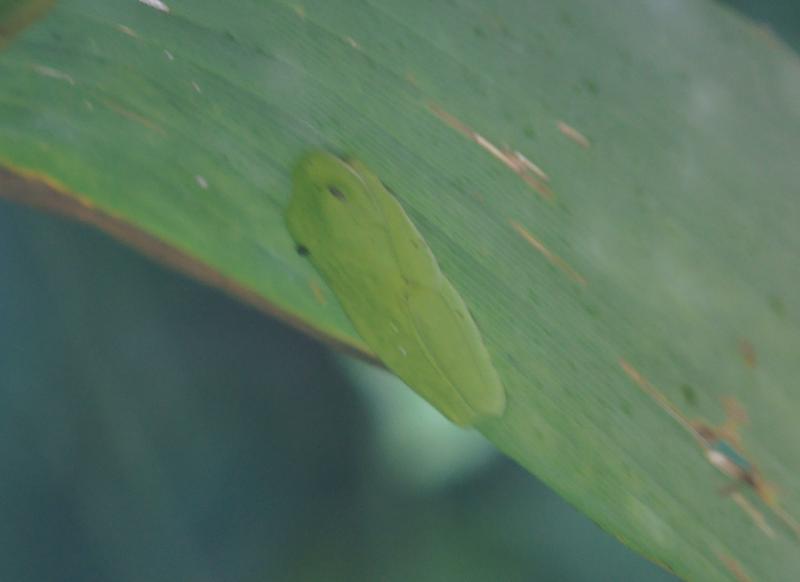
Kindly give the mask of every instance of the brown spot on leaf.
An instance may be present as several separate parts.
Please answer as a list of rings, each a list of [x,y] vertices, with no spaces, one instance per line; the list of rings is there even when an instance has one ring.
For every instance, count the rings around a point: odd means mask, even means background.
[[[741,338],[738,343],[739,352],[745,363],[750,368],[755,368],[757,364],[757,355],[754,347],[748,340]]]
[[[309,281],[309,285],[314,295],[316,301],[321,305],[325,305],[327,302],[323,291],[321,287],[318,282],[314,279]]]
[[[587,285],[586,279],[576,271],[565,261],[546,247],[534,236],[520,224],[513,220],[508,221],[513,229],[525,240],[545,257],[548,261],[566,274],[574,281],[583,286]]]
[[[729,572],[733,575],[737,582],[752,582],[752,579],[746,574],[744,569],[738,561],[732,557],[724,554],[718,554],[720,560]]]
[[[142,125],[148,129],[153,131],[161,135],[166,135],[167,132],[159,125],[155,122],[135,112],[129,110],[110,100],[104,99],[100,102],[109,109],[122,116]]]
[[[761,531],[769,538],[775,538],[775,532],[768,523],[763,513],[759,510],[739,492],[735,492],[730,495],[731,499],[747,514]]]
[[[508,148],[500,148],[436,104],[430,102],[427,108],[447,125],[461,133],[480,146],[491,155],[503,163],[546,200],[552,202],[555,197],[554,193],[544,182],[549,179],[546,173],[522,154],[516,151],[512,151]]]
[[[558,121],[557,125],[559,130],[562,134],[582,147],[588,149],[591,144],[588,138],[575,128],[562,121]]]

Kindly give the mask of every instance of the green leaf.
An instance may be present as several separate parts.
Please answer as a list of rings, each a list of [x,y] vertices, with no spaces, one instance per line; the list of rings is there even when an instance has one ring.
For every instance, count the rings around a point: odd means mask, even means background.
[[[792,580],[800,569],[799,542],[789,516],[800,515],[800,405],[794,385],[800,369],[800,302],[797,298],[800,201],[797,153],[800,142],[800,60],[767,30],[708,0],[656,2],[583,0],[410,2],[329,0],[306,2],[116,1],[62,0],[42,22],[23,33],[0,56],[0,193],[79,215],[150,252],[348,348],[370,355],[317,273],[297,253],[283,221],[292,168],[304,153],[316,147],[356,155],[392,188],[476,319],[509,396],[506,415],[484,429],[487,437],[620,539],[686,578],[698,580]],[[770,484],[723,495],[732,480],[721,472],[720,455],[730,448],[740,469],[754,468]],[[749,423],[702,446],[697,437],[725,421],[723,398],[747,413]]]
[[[40,18],[54,5],[56,0],[0,0],[0,48],[2,48],[17,34],[22,30]]]

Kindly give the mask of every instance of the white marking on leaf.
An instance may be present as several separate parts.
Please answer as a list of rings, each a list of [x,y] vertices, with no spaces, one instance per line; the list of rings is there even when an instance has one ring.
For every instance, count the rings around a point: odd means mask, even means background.
[[[38,73],[43,76],[68,82],[69,84],[73,86],[76,84],[73,78],[68,74],[58,70],[45,66],[40,65],[36,65],[32,68]]]
[[[156,9],[163,12],[167,13],[171,12],[169,8],[165,3],[160,0],[139,0],[139,2],[143,4]]]

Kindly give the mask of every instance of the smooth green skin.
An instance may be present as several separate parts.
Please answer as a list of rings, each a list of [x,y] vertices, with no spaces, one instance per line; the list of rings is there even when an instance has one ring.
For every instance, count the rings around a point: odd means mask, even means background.
[[[505,392],[476,326],[462,298],[442,273],[428,246],[401,206],[377,177],[358,161],[344,161],[325,151],[316,151],[304,157],[294,172],[292,197],[287,210],[288,227],[295,241],[309,251],[311,260],[333,290],[360,335],[389,368],[453,422],[461,426],[472,425],[487,417],[500,417],[505,409]]]

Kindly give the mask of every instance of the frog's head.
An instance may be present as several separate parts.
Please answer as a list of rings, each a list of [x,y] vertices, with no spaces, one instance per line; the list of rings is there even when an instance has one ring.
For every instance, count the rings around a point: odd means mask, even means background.
[[[364,176],[359,170],[362,166],[356,161],[346,161],[326,151],[315,151],[303,157],[295,169],[293,176],[293,192],[287,212],[287,219],[290,231],[294,239],[313,253],[315,242],[323,240],[331,242],[349,240],[352,233],[367,230],[369,226],[382,223],[381,208],[372,190],[374,186],[369,176]]]

